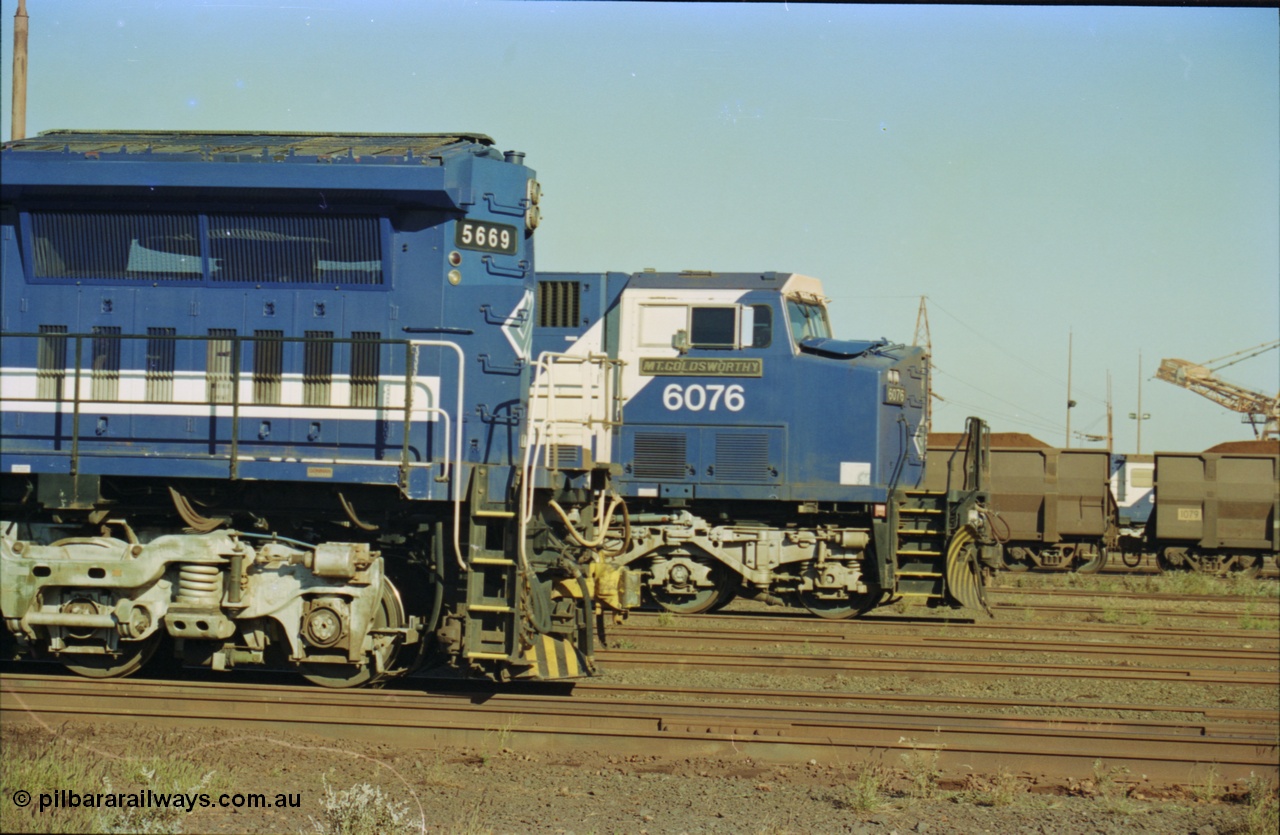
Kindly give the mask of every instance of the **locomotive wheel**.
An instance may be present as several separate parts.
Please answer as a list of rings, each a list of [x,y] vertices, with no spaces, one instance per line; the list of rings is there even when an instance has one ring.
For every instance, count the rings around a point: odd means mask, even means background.
[[[664,610],[678,614],[698,614],[710,611],[731,601],[735,595],[736,584],[727,569],[717,563],[710,567],[709,578],[713,585],[708,588],[696,588],[692,594],[677,594],[669,592],[661,587],[652,587],[648,590],[654,602]]]
[[[150,660],[159,645],[163,632],[157,631],[139,641],[122,641],[119,645],[122,654],[114,657],[105,655],[66,655],[67,660],[63,662],[67,669],[81,676],[92,678],[116,678],[128,676],[138,671]]]
[[[1256,555],[1239,554],[1231,565],[1230,572],[1244,577],[1248,579],[1255,579],[1260,573],[1262,560]]]
[[[1106,550],[1099,550],[1097,554],[1091,558],[1080,563],[1075,570],[1076,573],[1087,574],[1093,574],[1099,572],[1106,564],[1108,560]]]
[[[737,592],[733,590],[728,590],[723,593],[708,611],[712,613],[717,612],[723,609],[737,597]]]
[[[385,674],[379,674],[371,659],[366,665],[359,667],[349,665],[312,663],[300,665],[304,676],[311,683],[330,688],[350,688],[375,683],[385,678]],[[382,584],[380,604],[372,626],[378,629],[403,627],[408,623],[398,593],[390,581],[384,578]],[[394,646],[386,650],[382,666],[383,670],[390,670],[394,665],[400,647]]]
[[[821,618],[836,620],[860,616],[874,608],[879,602],[882,595],[880,591],[872,591],[843,598],[829,598],[819,597],[814,591],[800,591],[797,596],[801,605],[809,612]]]
[[[1004,556],[1003,566],[1005,570],[1016,573],[1022,573],[1029,570],[1030,565],[1024,558],[1011,557],[1007,552]]]

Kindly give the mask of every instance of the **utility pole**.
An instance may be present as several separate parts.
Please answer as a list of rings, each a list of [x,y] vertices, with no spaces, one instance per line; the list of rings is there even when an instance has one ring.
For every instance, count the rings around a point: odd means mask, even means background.
[[[1071,431],[1071,409],[1076,405],[1075,401],[1071,399],[1072,377],[1072,362],[1073,332],[1069,330],[1068,364],[1067,387],[1066,428],[1066,436],[1065,447],[1070,449]]]
[[[926,304],[926,296],[921,295],[913,340],[913,346],[923,346],[925,350],[925,362],[929,393],[926,398],[924,419],[926,432],[932,432],[932,399],[936,397],[941,400],[940,396],[933,393],[932,356],[932,343]]]
[[[1107,376],[1107,448],[1109,452],[1114,452],[1113,427],[1113,410],[1111,373],[1108,369]]]
[[[1142,354],[1140,349],[1138,361],[1138,394],[1137,401],[1138,411],[1129,413],[1129,418],[1137,420],[1137,446],[1136,453],[1141,455],[1141,427],[1143,421],[1150,418],[1150,415],[1142,411]]]
[[[14,38],[13,61],[11,139],[16,140],[25,138],[28,37],[28,17],[25,7],[25,0],[19,0],[14,19]]]

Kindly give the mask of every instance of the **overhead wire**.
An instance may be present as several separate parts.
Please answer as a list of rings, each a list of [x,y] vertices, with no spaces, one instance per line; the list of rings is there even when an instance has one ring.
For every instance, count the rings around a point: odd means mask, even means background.
[[[953,319],[968,331],[1001,351],[1001,353],[1017,361],[1042,377],[1065,386],[1067,381],[1055,375],[1038,368],[1030,363],[1018,352],[1010,350],[1001,345],[979,330],[973,327],[936,301],[933,297],[925,295],[929,304]],[[1087,398],[1105,406],[1106,399],[1086,390],[1073,391],[1073,396]]]
[[[1027,425],[1035,425],[1039,428],[1056,431],[1065,431],[1065,425],[1045,416],[1026,410],[1024,404],[1014,402],[988,392],[981,388],[938,367],[935,363],[931,363],[932,370],[971,388],[986,397],[1013,407],[1024,413],[1018,419]],[[1002,417],[1009,417],[986,407],[980,407],[957,400],[949,394],[947,400],[958,404],[980,409]]]

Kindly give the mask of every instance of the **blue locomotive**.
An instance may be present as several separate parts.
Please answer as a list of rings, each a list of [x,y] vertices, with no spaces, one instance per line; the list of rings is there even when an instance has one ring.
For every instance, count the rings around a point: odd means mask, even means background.
[[[985,514],[985,425],[973,421],[957,463],[955,482],[924,489],[929,371],[923,350],[886,341],[834,340],[821,285],[815,278],[790,273],[646,273],[539,274],[535,354],[544,357],[602,358],[623,364],[612,395],[620,405],[620,422],[609,446],[595,444],[597,461],[608,455],[621,507],[600,509],[597,539],[609,564],[640,572],[648,595],[669,612],[713,611],[740,593],[772,603],[797,603],[822,618],[852,617],[900,596],[914,596],[934,605],[981,605],[982,559],[994,560]],[[537,447],[554,461],[561,436],[552,431]],[[564,425],[581,400],[560,403],[558,416]],[[570,433],[573,450],[593,449]]]
[[[608,476],[583,453],[547,472],[525,453],[536,285],[533,235],[539,220],[540,185],[520,153],[498,151],[487,136],[55,131],[5,145],[0,153],[0,290],[0,520],[0,611],[21,649],[94,677],[123,676],[141,667],[166,637],[183,661],[219,669],[259,663],[297,670],[319,684],[352,687],[404,671],[428,656],[445,658],[466,675],[555,678],[591,673],[594,612],[637,593],[629,577],[578,549],[549,547],[545,531],[561,524],[550,506],[591,503],[608,492]],[[611,376],[604,362],[593,367],[602,382]]]

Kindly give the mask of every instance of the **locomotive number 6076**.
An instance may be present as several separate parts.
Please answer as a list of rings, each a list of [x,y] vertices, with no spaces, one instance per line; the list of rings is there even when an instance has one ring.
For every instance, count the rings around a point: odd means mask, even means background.
[[[736,384],[729,385],[719,384],[693,384],[685,386],[674,383],[665,387],[663,394],[663,403],[666,409],[673,411],[684,409],[692,411],[717,411],[721,405],[732,412],[740,412],[745,407],[745,393],[742,385]]]

